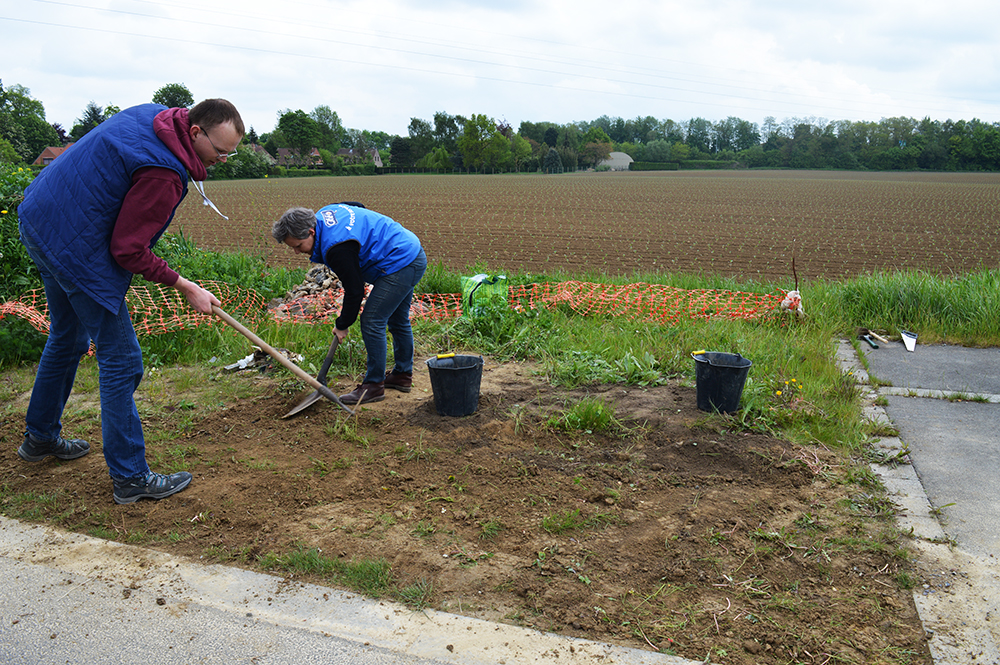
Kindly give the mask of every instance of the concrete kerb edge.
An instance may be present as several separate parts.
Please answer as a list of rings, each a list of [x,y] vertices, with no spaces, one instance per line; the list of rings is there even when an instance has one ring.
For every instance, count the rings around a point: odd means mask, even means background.
[[[910,534],[921,573],[939,583],[918,585],[912,592],[916,608],[929,640],[929,646],[935,665],[967,665],[971,656],[977,662],[1000,663],[1000,652],[990,629],[977,622],[955,619],[955,606],[965,608],[959,615],[966,618],[979,614],[988,624],[996,611],[994,599],[1000,594],[1000,571],[983,566],[976,558],[963,551],[948,537],[935,513],[922,484],[907,456],[908,448],[898,436],[886,436],[878,439],[873,445],[886,454],[887,459],[897,458],[900,463],[890,465],[875,463],[869,465],[899,509],[896,522],[901,532]],[[847,340],[840,340],[836,355],[841,370],[854,377],[864,394],[862,417],[874,423],[892,425],[891,420],[883,407],[876,403],[880,395],[949,399],[956,393],[934,390],[893,388],[872,386],[867,371],[863,368],[853,345]],[[980,395],[990,402],[1000,402],[1000,395]],[[952,584],[959,579],[964,584]]]

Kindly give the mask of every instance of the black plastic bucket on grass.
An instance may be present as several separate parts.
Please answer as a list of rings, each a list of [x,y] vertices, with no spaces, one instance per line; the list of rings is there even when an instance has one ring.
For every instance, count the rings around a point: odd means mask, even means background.
[[[752,365],[751,361],[738,354],[715,352],[692,353],[696,363],[697,408],[703,411],[718,411],[724,413],[732,413],[737,411],[749,369]]]
[[[478,407],[483,366],[484,362],[482,356],[458,355],[446,357],[433,357],[425,361],[428,367],[436,411],[441,415],[457,417],[470,415],[476,411]]]

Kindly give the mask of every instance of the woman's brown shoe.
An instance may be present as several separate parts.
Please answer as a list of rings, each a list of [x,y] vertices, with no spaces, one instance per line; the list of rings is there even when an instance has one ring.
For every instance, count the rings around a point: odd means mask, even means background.
[[[352,405],[380,401],[384,399],[384,390],[383,383],[363,383],[357,386],[355,390],[350,393],[339,396],[342,403]]]
[[[387,372],[383,383],[384,388],[397,390],[403,392],[410,392],[412,385],[412,373],[405,373],[393,371]]]

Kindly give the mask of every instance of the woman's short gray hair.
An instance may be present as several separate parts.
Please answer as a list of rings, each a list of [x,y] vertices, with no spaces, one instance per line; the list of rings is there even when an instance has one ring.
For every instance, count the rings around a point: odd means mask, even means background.
[[[313,210],[302,207],[296,207],[286,211],[279,220],[275,221],[272,227],[272,235],[278,243],[283,243],[288,236],[298,239],[303,239],[307,237],[310,230],[314,229],[316,224],[316,218]]]

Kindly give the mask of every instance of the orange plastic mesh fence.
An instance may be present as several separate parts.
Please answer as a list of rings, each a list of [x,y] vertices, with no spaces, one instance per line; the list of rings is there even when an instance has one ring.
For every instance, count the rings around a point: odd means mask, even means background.
[[[220,322],[215,316],[196,313],[178,290],[153,285],[131,286],[126,295],[126,300],[137,336],[160,334],[173,330]],[[251,322],[259,320],[267,315],[266,302],[256,291],[220,282],[206,281],[201,284],[220,299],[223,308]],[[24,318],[40,332],[47,333],[49,328],[48,310],[43,289],[35,289],[23,293],[18,300],[0,303],[0,320],[9,314]]]
[[[564,306],[581,315],[590,316],[623,317],[668,325],[682,318],[689,319],[716,317],[735,319],[755,319],[778,312],[784,294],[761,294],[716,290],[688,290],[667,286],[640,283],[620,286],[570,281],[556,284],[532,284],[509,287],[509,305],[516,310]],[[238,316],[251,325],[265,319],[309,324],[330,323],[337,317],[343,297],[343,291],[331,289],[269,310],[264,298],[254,290],[218,282],[207,281],[201,284],[220,299],[223,309]],[[153,285],[130,287],[127,300],[136,333],[141,336],[220,322],[215,317],[194,312],[178,291]],[[49,331],[48,313],[43,290],[37,289],[22,294],[18,300],[0,303],[0,320],[10,314],[24,319],[41,332]],[[457,294],[416,294],[411,307],[411,319],[445,320],[461,315],[461,296]]]
[[[567,306],[580,315],[624,317],[664,324],[672,323],[682,318],[689,319],[716,317],[731,319],[755,319],[778,312],[785,292],[779,295],[717,290],[687,290],[669,286],[638,283],[620,286],[572,281],[567,282],[525,285],[510,287],[510,301],[513,307]]]

